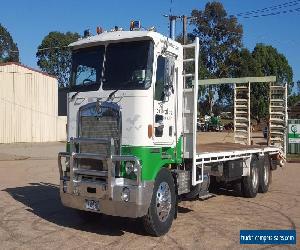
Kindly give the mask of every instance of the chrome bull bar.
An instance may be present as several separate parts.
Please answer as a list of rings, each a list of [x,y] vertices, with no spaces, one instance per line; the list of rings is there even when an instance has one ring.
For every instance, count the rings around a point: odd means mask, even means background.
[[[113,186],[117,185],[116,179],[121,179],[116,177],[116,162],[129,161],[133,162],[137,168],[137,180],[129,180],[131,185],[137,186],[141,186],[141,165],[139,160],[137,157],[128,155],[112,155],[115,151],[114,147],[114,143],[113,139],[109,140],[104,138],[95,139],[85,138],[71,138],[70,143],[70,153],[66,152],[60,152],[58,155],[58,165],[60,177],[61,181],[65,179],[63,171],[62,163],[61,162],[62,158],[70,158],[70,181],[74,184],[70,186],[73,188],[74,185],[77,185],[80,181],[74,178],[76,174],[77,175],[86,175],[90,176],[103,177],[107,178],[107,182],[108,192],[109,198],[113,199]],[[80,143],[109,144],[110,148],[110,155],[104,155],[89,153],[77,153],[75,145]],[[84,169],[80,169],[80,166],[75,167],[76,159],[91,159],[105,161],[107,162],[107,171],[89,170]],[[69,191],[73,192],[73,190]]]

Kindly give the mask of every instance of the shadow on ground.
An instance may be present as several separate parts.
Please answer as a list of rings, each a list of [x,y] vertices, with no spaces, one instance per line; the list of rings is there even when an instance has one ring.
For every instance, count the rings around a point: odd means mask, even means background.
[[[63,206],[60,200],[58,186],[50,183],[44,183],[31,183],[27,186],[4,189],[6,192],[17,201],[23,204],[27,207],[26,210],[47,221],[63,227],[67,227],[83,231],[90,232],[102,235],[119,236],[123,235],[125,231],[128,232],[140,235],[147,235],[142,226],[141,225],[141,219],[134,219],[110,216],[93,213],[89,216],[84,216],[77,210],[69,208]],[[222,189],[223,188],[211,192],[216,195],[241,196],[240,192],[236,190]],[[178,214],[184,214],[194,211],[190,209],[179,205],[178,208]]]
[[[28,207],[26,210],[31,212],[43,219],[62,227],[68,227],[82,231],[90,232],[103,235],[120,236],[124,234],[124,232],[129,232],[141,235],[146,235],[140,223],[141,223],[140,219],[135,219],[116,217],[97,214],[92,213],[91,217],[83,219],[80,215],[77,210],[64,207],[61,203],[59,195],[59,190],[58,186],[48,183],[30,183],[30,185],[22,187],[10,188],[3,190],[10,194],[14,199]]]
[[[221,196],[219,195],[238,197],[243,197],[242,191],[241,188],[241,182],[239,181],[228,184],[217,184],[210,186],[210,193],[214,194],[212,195]]]

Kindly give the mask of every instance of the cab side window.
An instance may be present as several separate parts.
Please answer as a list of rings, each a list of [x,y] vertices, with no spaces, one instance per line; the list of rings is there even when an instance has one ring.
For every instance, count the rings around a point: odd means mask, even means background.
[[[155,92],[154,99],[158,101],[163,101],[164,95],[165,74],[166,70],[165,69],[166,62],[166,58],[162,56],[158,56],[157,61],[156,79],[155,88]]]

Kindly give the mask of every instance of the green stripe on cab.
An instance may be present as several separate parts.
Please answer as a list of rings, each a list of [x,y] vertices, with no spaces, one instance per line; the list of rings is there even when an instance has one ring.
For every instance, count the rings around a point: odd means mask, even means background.
[[[138,157],[141,161],[142,169],[142,180],[148,181],[151,180],[155,180],[157,174],[162,167],[168,164],[178,164],[182,163],[182,155],[181,157],[182,149],[181,151],[182,145],[182,136],[178,141],[178,142],[174,148],[170,147],[148,147],[123,145],[121,148],[121,155],[130,155]]]

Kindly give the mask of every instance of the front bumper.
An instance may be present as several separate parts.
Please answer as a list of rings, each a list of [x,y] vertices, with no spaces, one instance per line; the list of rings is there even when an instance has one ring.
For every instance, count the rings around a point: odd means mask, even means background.
[[[91,211],[91,210],[86,209],[86,200],[93,200],[98,201],[100,206],[98,211],[94,211],[92,212],[96,212],[114,216],[136,218],[144,216],[147,212],[149,207],[152,196],[153,186],[153,182],[144,182],[139,186],[125,185],[127,184],[113,185],[112,188],[113,194],[111,198],[108,197],[107,191],[106,184],[94,183],[77,183],[77,187],[75,187],[73,193],[65,192],[64,193],[63,186],[67,186],[68,191],[70,186],[70,181],[67,181],[61,180],[60,190],[60,194],[61,200],[64,206],[70,207],[82,210]],[[126,187],[130,190],[129,201],[126,202],[121,199],[121,194],[124,187]],[[97,192],[92,194],[87,192],[88,188],[92,188]]]
[[[76,143],[85,142],[111,143],[103,139],[77,139],[71,139],[70,147],[70,153],[62,152],[58,154],[58,164],[60,176],[60,195],[63,205],[77,209],[91,211],[85,207],[87,200],[91,200],[99,202],[99,207],[92,211],[109,215],[135,218],[144,216],[147,212],[150,205],[154,185],[154,181],[141,181],[141,165],[139,160],[134,156],[127,156],[111,155],[107,156],[92,154],[77,153],[74,146]],[[115,171],[115,162],[130,161],[134,162],[138,168],[136,180],[117,177]],[[76,159],[83,159],[81,158],[99,160],[107,162],[107,171],[98,171],[81,169]],[[61,158],[68,158],[70,166],[69,177],[63,169],[61,162]],[[129,195],[128,200],[122,199],[122,193],[125,188]]]

